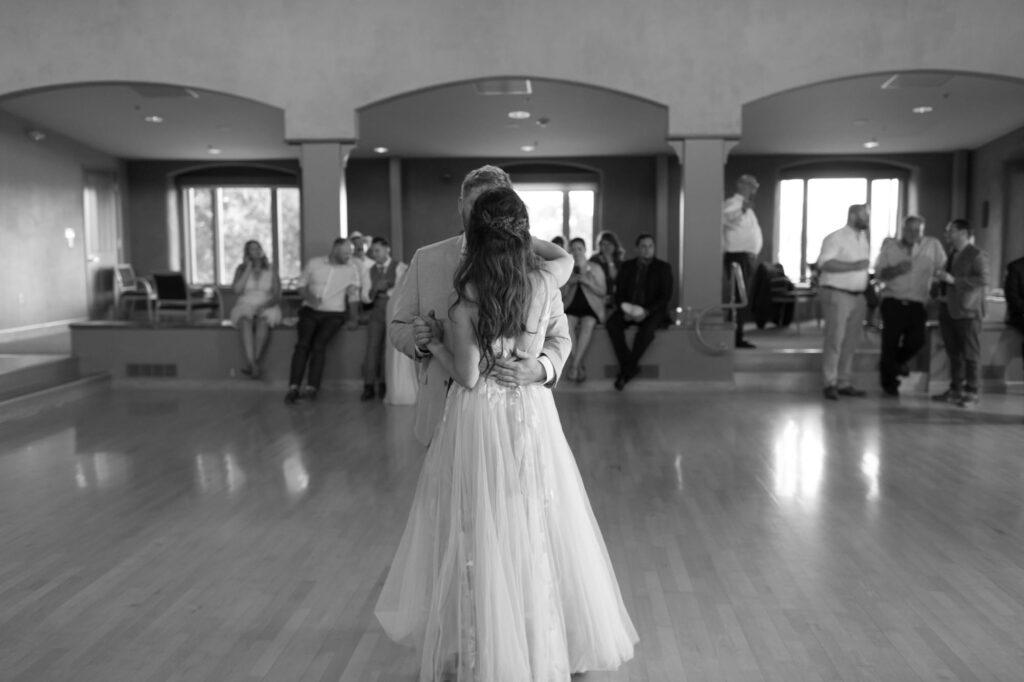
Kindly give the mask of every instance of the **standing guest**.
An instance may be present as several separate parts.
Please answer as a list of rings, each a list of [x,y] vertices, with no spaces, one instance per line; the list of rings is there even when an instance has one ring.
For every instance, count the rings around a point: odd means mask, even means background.
[[[945,268],[935,271],[935,278],[941,285],[939,324],[950,366],[950,388],[943,393],[932,397],[934,400],[954,403],[962,407],[970,407],[978,403],[981,379],[980,350],[980,339],[985,306],[986,289],[989,279],[988,255],[973,244],[973,229],[965,219],[955,219],[946,226],[946,238],[951,247],[951,253]]]
[[[616,235],[610,231],[604,231],[599,234],[597,242],[599,251],[591,257],[591,261],[597,263],[601,268],[605,276],[606,288],[605,300],[606,316],[614,307],[614,299],[615,287],[619,271],[620,271],[625,253]]]
[[[938,239],[923,234],[925,225],[924,219],[917,216],[907,216],[904,221],[899,238],[887,238],[882,244],[875,265],[876,276],[884,285],[881,295],[880,311],[882,323],[880,371],[880,383],[885,394],[895,396],[899,394],[900,376],[909,376],[909,362],[926,343],[927,303],[934,273],[946,266],[946,253]]]
[[[366,349],[363,367],[364,388],[361,397],[362,402],[377,398],[384,399],[386,392],[386,386],[383,363],[387,325],[387,304],[393,293],[397,282],[404,274],[407,268],[406,264],[391,259],[391,248],[389,242],[383,238],[378,237],[373,239],[369,253],[373,263],[364,273],[362,301],[368,310],[367,321]]]
[[[299,279],[299,292],[303,302],[299,312],[297,327],[297,342],[292,355],[288,390],[285,397],[286,404],[294,404],[301,397],[316,400],[321,384],[325,361],[326,347],[343,325],[351,329],[358,325],[358,314],[361,285],[361,272],[352,262],[352,244],[348,239],[339,238],[334,241],[329,255],[309,260]],[[307,385],[299,391],[308,366]]]
[[[566,249],[565,237],[558,235],[551,239],[551,243],[554,244],[560,248]]]
[[[592,339],[593,332],[597,323],[605,321],[605,293],[607,289],[603,269],[597,264],[586,259],[586,242],[581,238],[571,239],[569,251],[574,260],[573,269],[568,281],[562,289],[563,302],[568,320],[572,349],[567,365],[566,374],[570,381],[583,382],[586,378],[586,371],[583,362]]]
[[[854,359],[867,311],[865,292],[868,286],[870,250],[868,232],[870,221],[870,210],[868,204],[854,204],[849,207],[847,225],[826,236],[823,242],[817,264],[819,272],[819,294],[825,319],[823,357],[824,398],[837,401],[840,396],[864,397],[866,392],[853,386]]]
[[[441,420],[444,400],[452,378],[440,363],[433,362],[428,343],[443,336],[442,322],[448,317],[455,274],[463,259],[466,246],[466,234],[462,234],[421,248],[414,254],[401,287],[395,294],[395,315],[389,326],[389,338],[398,350],[417,361],[420,386],[417,397],[414,429],[417,439],[426,446],[430,443]],[[551,308],[540,355],[525,355],[520,353],[496,359],[490,375],[501,385],[511,387],[541,383],[548,388],[556,384],[570,350],[568,327],[559,290],[552,293]],[[475,199],[487,190],[512,187],[511,179],[504,170],[491,164],[469,171],[462,182],[458,206],[462,227],[466,230]],[[543,241],[555,252],[566,255],[562,250]]]
[[[673,292],[673,279],[670,264],[655,257],[655,241],[653,235],[641,234],[636,241],[638,257],[624,262],[619,273],[615,294],[616,306],[607,319],[606,327],[619,365],[619,372],[613,386],[619,391],[639,373],[639,362],[654,338],[655,330],[665,324],[668,318],[667,307]],[[638,326],[631,350],[625,340],[625,328],[631,325]]]
[[[261,377],[260,361],[269,339],[270,329],[281,322],[282,314],[279,304],[281,284],[258,241],[250,240],[244,245],[242,262],[236,267],[232,287],[238,298],[230,313],[230,320],[239,330],[246,364],[241,371],[255,379]]]
[[[362,269],[369,267],[374,263],[367,252],[369,241],[360,231],[353,231],[348,238],[352,245],[353,254],[352,255],[352,263]]]
[[[416,403],[419,386],[416,363],[413,359],[398,351],[392,343],[386,343],[385,356],[385,379],[388,390],[384,399],[386,405],[412,405]],[[386,316],[389,328],[395,317],[397,296],[391,295],[388,300]],[[400,290],[404,285],[404,281],[408,273],[407,267],[403,275],[398,277],[394,291]]]
[[[756,263],[763,244],[762,231],[753,208],[753,200],[760,185],[753,175],[740,175],[737,181],[735,194],[725,200],[723,204],[723,225],[724,277],[730,288],[732,287],[732,264],[736,262],[740,267],[749,301],[753,298],[752,286]],[[749,308],[735,310],[735,348],[755,348],[753,344],[744,339],[744,327]]]
[[[1015,328],[1024,336],[1024,258],[1020,258],[1008,264],[1004,280],[1004,292],[1007,306],[1006,315],[1006,323]],[[1024,357],[1024,343],[1022,343],[1022,357]]]

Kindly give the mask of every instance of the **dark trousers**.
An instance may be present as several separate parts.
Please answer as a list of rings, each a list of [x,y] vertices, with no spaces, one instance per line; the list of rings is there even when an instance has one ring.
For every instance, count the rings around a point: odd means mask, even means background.
[[[757,255],[749,252],[725,252],[723,261],[726,295],[726,301],[732,297],[739,298],[738,288],[734,291],[728,291],[732,287],[731,272],[731,264],[736,263],[740,265],[747,293],[748,307],[735,310],[733,316],[733,320],[736,326],[735,331],[735,343],[739,344],[743,339],[743,325],[750,316],[750,310],[749,303],[753,297],[752,287]]]
[[[619,366],[620,374],[634,374],[638,369],[640,359],[653,341],[656,329],[663,324],[665,317],[664,311],[657,311],[650,314],[639,323],[628,322],[620,309],[616,309],[608,318],[605,323]],[[625,327],[635,324],[638,328],[633,343],[633,349],[628,348],[625,338]]]
[[[899,384],[899,373],[901,366],[910,361],[925,344],[927,315],[925,307],[922,303],[892,298],[883,298],[880,307],[882,324],[880,370],[880,381],[883,388],[896,388]]]
[[[320,389],[325,361],[326,347],[343,325],[346,318],[346,313],[317,311],[304,305],[299,312],[297,327],[297,340],[292,357],[289,383],[292,387],[300,385],[308,363],[307,385],[315,389]]]
[[[943,303],[940,307],[939,320],[941,333],[950,365],[950,388],[955,391],[978,392],[981,384],[980,349],[982,322],[980,318],[955,319],[950,316],[947,308]]]
[[[386,332],[387,324],[385,311],[387,298],[378,298],[373,307],[369,311],[366,326],[366,349],[363,367],[363,378],[365,386],[373,386],[384,382],[384,367],[383,360],[385,352]]]

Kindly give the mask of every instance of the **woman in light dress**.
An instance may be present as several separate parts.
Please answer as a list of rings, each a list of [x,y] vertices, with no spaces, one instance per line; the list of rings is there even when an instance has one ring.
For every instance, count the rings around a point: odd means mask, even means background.
[[[245,243],[243,251],[243,261],[236,269],[233,281],[233,289],[238,298],[230,313],[230,320],[239,330],[246,364],[241,371],[255,379],[261,377],[260,361],[269,339],[270,329],[281,322],[282,314],[279,304],[281,285],[278,277],[272,268],[259,242],[252,240]]]
[[[637,634],[626,612],[612,566],[571,451],[562,430],[551,390],[538,383],[514,388],[500,385],[488,375],[497,357],[509,357],[516,351],[536,356],[541,350],[553,293],[568,279],[573,261],[565,252],[548,243],[530,241],[526,208],[513,190],[503,188],[487,191],[476,199],[466,233],[466,252],[455,276],[452,306],[442,336],[427,347],[453,378],[444,411],[425,458],[406,527],[376,607],[377,616],[389,637],[419,649],[421,682],[568,682],[572,673],[613,669],[632,657]]]

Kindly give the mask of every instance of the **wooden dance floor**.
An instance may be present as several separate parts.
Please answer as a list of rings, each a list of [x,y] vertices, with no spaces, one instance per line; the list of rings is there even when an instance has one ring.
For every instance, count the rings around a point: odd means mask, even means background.
[[[1024,395],[987,396],[974,412],[930,403],[923,397],[848,399],[826,405],[818,394],[669,392],[638,382],[625,391],[560,389],[556,398],[640,640],[635,659],[616,673],[589,673],[577,681],[873,680],[884,681],[1024,680]],[[387,640],[372,614],[405,518],[423,454],[410,435],[411,408],[359,402],[357,393],[325,395],[318,403],[286,408],[279,391],[222,384],[187,388],[119,387],[78,403],[0,426],[0,680],[41,682],[284,681],[415,681],[415,653]]]

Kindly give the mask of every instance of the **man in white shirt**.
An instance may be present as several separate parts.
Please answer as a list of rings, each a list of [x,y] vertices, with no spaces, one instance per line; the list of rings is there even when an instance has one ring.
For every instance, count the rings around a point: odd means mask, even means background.
[[[739,264],[742,272],[749,302],[752,298],[751,289],[758,256],[762,248],[763,240],[762,232],[753,207],[753,200],[757,192],[759,184],[754,176],[744,174],[737,179],[737,192],[723,202],[723,232],[724,276],[730,288],[732,287],[731,272],[733,263]],[[748,316],[747,309],[740,309],[735,312],[735,348],[754,348],[755,346],[744,339],[744,322]]]
[[[285,397],[286,404],[294,404],[301,396],[315,401],[321,384],[327,345],[346,322],[350,329],[357,325],[362,279],[359,268],[351,262],[353,250],[351,242],[343,237],[334,241],[329,255],[315,258],[308,262],[299,279],[299,292],[303,300],[297,325],[297,342],[292,356],[288,391]],[[299,390],[308,366],[307,385]]]
[[[945,267],[946,253],[938,239],[924,235],[925,220],[917,216],[907,216],[904,221],[899,238],[887,238],[882,244],[875,266],[876,277],[883,283],[880,308],[882,323],[880,368],[880,383],[885,395],[897,396],[901,377],[909,374],[909,362],[926,343],[927,306],[934,272]]]
[[[864,397],[866,392],[852,385],[854,357],[859,341],[867,311],[865,292],[868,286],[870,249],[868,234],[870,223],[870,210],[868,204],[854,204],[849,207],[847,225],[826,236],[823,242],[817,264],[819,272],[819,295],[825,320],[822,368],[824,383],[824,398],[837,401],[840,396]]]
[[[354,231],[347,236],[353,247],[352,263],[358,267],[363,272],[373,265],[373,259],[368,255],[369,247],[371,242],[370,238],[358,231]]]
[[[407,264],[392,260],[390,242],[380,237],[372,239],[370,254],[372,263],[363,274],[362,301],[367,312],[367,338],[363,369],[364,387],[360,400],[367,401],[376,398],[384,399],[386,392],[384,369],[385,342],[387,327],[386,309],[388,301],[393,294],[397,282],[400,281],[407,268]]]

